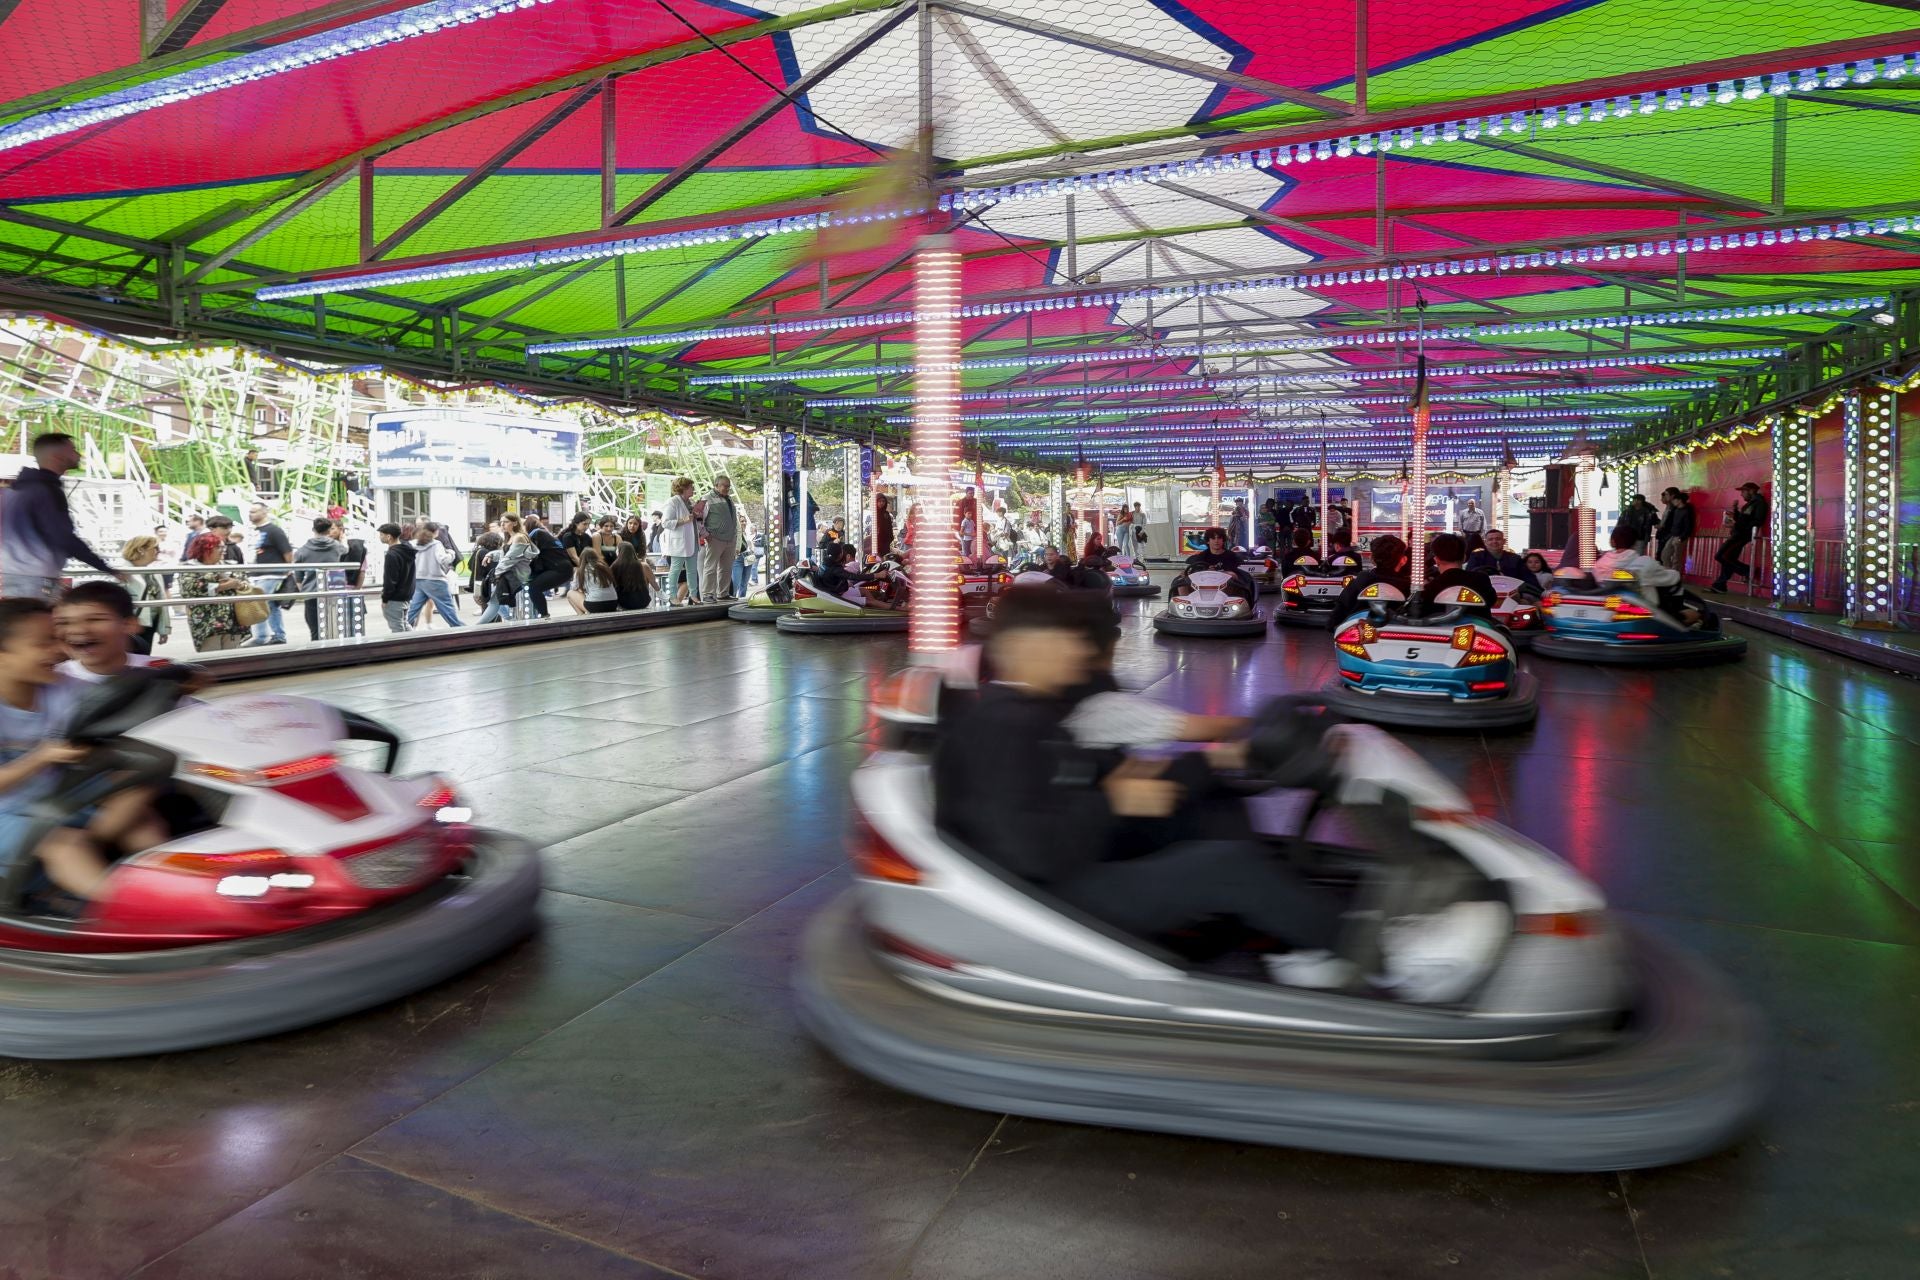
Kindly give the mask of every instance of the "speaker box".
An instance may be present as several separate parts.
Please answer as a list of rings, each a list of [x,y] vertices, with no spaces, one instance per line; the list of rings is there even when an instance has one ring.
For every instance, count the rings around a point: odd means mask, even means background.
[[[1527,548],[1532,549],[1555,549],[1564,548],[1571,534],[1570,513],[1565,510],[1550,511],[1536,510],[1530,513]]]
[[[1545,471],[1545,494],[1543,507],[1550,510],[1565,509],[1573,505],[1576,494],[1574,465],[1549,465]]]

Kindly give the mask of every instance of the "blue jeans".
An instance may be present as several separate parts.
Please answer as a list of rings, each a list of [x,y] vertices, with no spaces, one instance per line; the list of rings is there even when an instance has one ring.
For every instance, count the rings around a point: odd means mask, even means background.
[[[736,556],[732,570],[732,594],[743,599],[753,578],[753,568],[751,560],[746,555]]]
[[[676,577],[684,578],[690,601],[700,602],[700,587],[697,556],[672,556],[669,560],[665,583],[662,592],[670,604],[675,597]]]
[[[458,616],[448,582],[442,579],[416,578],[414,593],[410,602],[407,617],[409,629],[415,625],[427,605],[430,601],[451,628],[465,625]]]
[[[268,601],[269,615],[266,621],[255,624],[252,629],[252,639],[256,642],[265,642],[270,634],[274,640],[285,642],[285,633],[283,617],[283,602]]]

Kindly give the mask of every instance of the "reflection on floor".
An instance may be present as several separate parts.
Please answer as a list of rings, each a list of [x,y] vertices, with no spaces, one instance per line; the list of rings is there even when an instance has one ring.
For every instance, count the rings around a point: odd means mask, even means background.
[[[1482,1277],[1881,1277],[1911,1272],[1920,1174],[1920,785],[1920,686],[1760,636],[1742,667],[1645,674],[1531,661],[1545,688],[1539,727],[1514,736],[1411,739],[1483,807],[1569,857],[1647,924],[1713,956],[1770,1012],[1778,1041],[1780,1093],[1760,1131],[1732,1152],[1684,1168],[1620,1176],[1529,1176],[1316,1155],[1004,1118],[918,1101],[857,1078],[817,1052],[795,1027],[786,985],[798,928],[842,883],[842,781],[859,756],[867,688],[903,658],[899,637],[790,637],[766,627],[720,624],[303,677],[277,683],[386,718],[411,739],[409,764],[455,777],[485,820],[552,844],[544,934],[482,970],[400,1004],[268,1042],[135,1062],[0,1065],[0,1274],[24,1277],[731,1277],[1099,1277],[1103,1279],[1455,1275]],[[1122,676],[1194,711],[1248,711],[1267,693],[1320,683],[1333,667],[1321,633],[1232,642],[1158,640],[1135,613],[1121,655]]]

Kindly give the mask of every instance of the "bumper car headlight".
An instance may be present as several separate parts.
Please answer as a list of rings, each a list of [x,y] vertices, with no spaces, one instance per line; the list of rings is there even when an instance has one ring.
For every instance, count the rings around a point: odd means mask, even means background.
[[[1195,617],[1195,612],[1189,604],[1182,600],[1175,600],[1170,607],[1172,612],[1175,616],[1184,617]]]
[[[1249,606],[1247,602],[1236,598],[1228,603],[1221,611],[1221,617],[1232,618],[1245,617],[1249,612]]]

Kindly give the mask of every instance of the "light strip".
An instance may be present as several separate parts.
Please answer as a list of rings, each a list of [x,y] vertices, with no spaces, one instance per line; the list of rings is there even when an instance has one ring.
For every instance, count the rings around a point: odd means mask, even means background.
[[[1119,355],[1105,352],[1051,358],[1043,356],[965,358],[957,362],[959,370],[1016,369],[1051,365],[1152,363],[1235,354],[1272,354],[1271,344],[1257,342],[1245,344],[1212,344],[1202,347],[1137,348],[1135,355],[1122,348]],[[789,382],[910,375],[915,367],[909,364],[881,364],[861,366],[825,366],[803,369],[777,367],[736,374],[698,375],[687,379],[688,385],[734,385],[768,382]],[[1576,368],[1628,367],[1687,362],[1651,360],[1641,357],[1596,357],[1613,363],[1580,363],[1576,360],[1555,362],[1553,371]],[[1292,374],[1295,381],[1317,381],[1349,376],[1348,366],[1329,365],[1327,374]],[[1758,353],[1779,355],[1782,347],[1748,348]],[[1260,383],[1274,383],[1282,375],[1258,375]],[[1233,353],[1228,347],[1248,344],[1254,350]],[[1457,374],[1466,366],[1439,366],[1443,370]],[[1524,372],[1532,366],[1507,366]],[[1221,379],[1217,385],[1238,385]]]
[[[1064,385],[1036,384],[1009,390],[988,390],[962,393],[961,402],[1003,403],[1031,399],[1072,398],[1163,392],[1190,393],[1256,387],[1266,380],[1260,376],[1100,385]],[[1519,398],[1531,395],[1550,397],[1708,390],[1721,385],[1713,379],[1677,379],[1606,384],[1537,383],[1524,386],[1484,388],[1443,388],[1445,401],[1466,401]],[[857,397],[825,397],[806,400],[806,408],[827,410],[856,407],[879,407],[912,403],[910,394]],[[1404,394],[1343,396],[1337,399],[1300,399],[1277,403],[1298,407],[1320,407],[1404,403]]]
[[[0,150],[11,149],[231,88],[439,31],[552,3],[548,0],[435,0],[427,3],[223,59],[216,62],[31,115],[0,128]]]
[[[1911,230],[1913,219],[1903,217],[1622,243],[1614,242],[1534,253],[1470,257],[1358,269],[1073,294],[1058,294],[965,305],[957,310],[960,318],[973,319],[1226,296],[1245,292],[1312,289],[1406,279],[1545,269],[1577,263],[1612,262],[1820,240]],[[1587,330],[1666,326],[1858,310],[1887,303],[1883,295],[1831,300],[1810,300],[1574,318],[1566,317],[1489,325],[1459,325],[1427,330],[1429,340],[1504,337]],[[898,327],[913,322],[913,312],[897,310],[718,326],[687,330],[605,336],[528,344],[531,355],[683,345],[708,341],[767,338],[795,334]],[[1400,342],[1411,330],[1370,328],[1349,333],[1214,344],[1213,351],[1229,355],[1236,347],[1273,351],[1315,351]]]
[[[1598,123],[1761,98],[1902,79],[1915,71],[1917,54],[1900,55],[1689,86],[1360,134],[1165,163],[1151,164],[961,191],[941,200],[941,208],[977,209],[987,205],[1248,170],[1266,170],[1326,159],[1402,151],[1487,137],[1523,138]]]
[[[909,652],[929,656],[946,654],[958,646],[960,618],[958,592],[950,585],[957,577],[959,560],[952,500],[952,472],[961,460],[958,420],[960,325],[953,313],[961,299],[961,258],[950,236],[927,236],[914,254],[915,351],[924,366],[916,372],[915,423],[911,434],[915,471],[920,477],[907,527],[913,531],[914,574],[920,585],[909,595]]]
[[[939,197],[941,209],[977,210],[985,206],[1238,171],[1274,169],[1317,160],[1472,141],[1482,137],[1538,138],[1561,128],[1762,97],[1903,78],[1914,70],[1917,55],[1904,55],[1618,97],[1245,151],[955,192]],[[412,279],[410,270],[270,286],[255,293],[263,300],[304,296],[372,284],[404,283],[517,269],[526,255],[508,255],[416,269],[441,273]],[[837,215],[825,213],[715,227],[691,234],[707,237],[687,243],[710,243],[813,229],[837,220]],[[561,260],[572,262],[617,257],[666,247],[661,236],[594,245],[586,256]],[[843,221],[893,222],[926,211],[922,207],[861,212]],[[1396,268],[1377,268],[1373,279],[1425,278]],[[1871,234],[1871,223],[1848,222],[1842,235]],[[167,93],[164,87],[143,86],[122,93]],[[84,126],[69,123],[53,132]],[[1449,268],[1436,274],[1461,274]],[[1868,225],[1867,233],[1850,229]]]
[[[1898,408],[1895,392],[1870,386],[1849,391],[1844,400],[1843,450],[1846,491],[1845,547],[1847,559],[1846,622],[1860,626],[1887,627],[1895,624],[1894,597],[1899,501],[1897,448]]]
[[[1774,603],[1785,607],[1810,608],[1813,603],[1813,418],[1790,412],[1779,415],[1772,428],[1773,509],[1771,534]]]
[[[1132,417],[1147,418],[1166,413],[1218,415],[1294,407],[1290,401],[1254,401],[1187,406],[1103,408],[1050,412],[1020,411],[958,415],[963,422],[1007,421],[1023,422],[1052,418]],[[1608,415],[1648,415],[1669,412],[1669,405],[1631,405],[1588,408],[1543,407],[1522,410],[1445,413],[1433,415],[1434,422],[1492,422],[1587,418]],[[1303,415],[1296,420],[1308,423],[1317,421],[1332,425],[1393,424],[1412,420],[1406,415],[1355,415],[1316,419]],[[914,414],[889,416],[884,420],[888,425],[906,425],[914,421]],[[1229,419],[1234,424],[1244,423],[1246,419]]]

